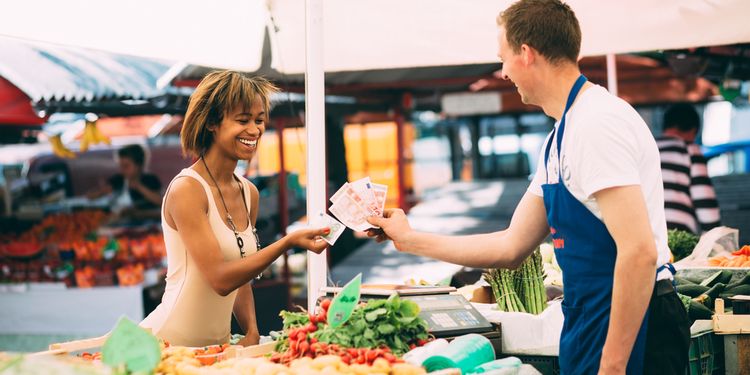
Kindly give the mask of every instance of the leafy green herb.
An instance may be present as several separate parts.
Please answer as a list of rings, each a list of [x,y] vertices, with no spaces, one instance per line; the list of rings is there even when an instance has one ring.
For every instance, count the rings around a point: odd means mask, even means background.
[[[668,231],[668,245],[674,256],[674,261],[680,260],[690,255],[694,249],[699,240],[699,237],[689,232],[675,229],[673,229]]]

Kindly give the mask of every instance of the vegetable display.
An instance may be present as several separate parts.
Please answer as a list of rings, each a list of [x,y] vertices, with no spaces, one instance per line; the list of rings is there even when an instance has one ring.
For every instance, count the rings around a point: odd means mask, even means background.
[[[694,249],[699,240],[699,237],[687,231],[673,229],[668,231],[668,246],[674,257],[674,261],[678,261],[690,255]]]
[[[372,364],[380,357],[391,363],[399,362],[397,356],[407,352],[414,347],[424,345],[429,338],[427,323],[419,317],[419,306],[412,301],[400,299],[396,293],[386,300],[380,299],[371,300],[355,309],[349,319],[342,325],[334,328],[327,324],[326,317],[330,301],[326,300],[322,301],[319,314],[282,311],[281,315],[284,323],[282,336],[277,340],[276,353],[271,357],[272,361],[286,364],[297,358],[318,356],[331,354],[339,356],[345,363]]]
[[[517,270],[497,269],[488,270],[483,276],[486,281],[490,284],[499,309],[503,311],[516,312],[527,312],[533,314],[540,314],[547,307],[547,296],[544,284],[544,272],[542,264],[542,256],[538,248],[532,255],[527,258]]]
[[[711,319],[713,312],[715,298],[728,298],[737,295],[750,295],[750,271],[732,283],[733,272],[726,270],[720,270],[710,275],[702,280],[694,280],[684,277],[675,277],[676,286],[676,290],[688,313],[689,318],[693,320],[702,319]]]
[[[731,254],[731,256],[720,256],[709,258],[707,262],[709,266],[720,267],[750,267],[750,245],[746,245]]]

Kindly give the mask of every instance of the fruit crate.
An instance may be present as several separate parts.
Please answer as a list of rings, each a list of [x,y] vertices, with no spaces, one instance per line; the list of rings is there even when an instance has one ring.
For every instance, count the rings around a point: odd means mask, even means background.
[[[715,355],[714,338],[713,332],[705,332],[692,337],[691,338],[689,353],[689,362],[686,374],[689,375],[712,375],[714,368]]]

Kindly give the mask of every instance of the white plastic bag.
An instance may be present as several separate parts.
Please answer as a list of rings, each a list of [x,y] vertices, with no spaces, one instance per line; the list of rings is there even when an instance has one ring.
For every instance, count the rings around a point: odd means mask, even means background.
[[[548,307],[539,315],[524,313],[499,311],[496,304],[485,304],[471,303],[489,322],[501,323],[503,353],[514,355],[540,355],[557,356],[559,352],[559,343],[564,319],[561,307],[561,301],[553,301],[548,303]]]
[[[738,249],[739,237],[739,229],[722,226],[712,229],[701,236],[693,251],[690,255],[674,264],[676,268],[697,267],[703,267],[707,266],[707,259],[716,256],[727,256]]]

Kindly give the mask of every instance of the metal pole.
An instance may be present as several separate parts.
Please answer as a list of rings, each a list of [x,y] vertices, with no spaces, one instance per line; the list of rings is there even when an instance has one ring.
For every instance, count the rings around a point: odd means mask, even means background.
[[[408,209],[406,201],[406,192],[405,169],[404,149],[405,145],[404,134],[404,118],[400,109],[394,111],[395,115],[395,119],[397,135],[397,166],[398,188],[398,204],[401,209],[408,212]]]
[[[617,96],[618,94],[617,76],[616,63],[616,54],[607,54],[606,57],[607,75],[608,89],[611,94]]]
[[[325,146],[324,68],[323,63],[323,0],[306,0],[305,15],[305,35],[306,57],[305,84],[305,125],[307,129],[307,140],[306,144],[307,152],[306,168],[307,172],[307,217],[312,218],[315,213],[326,210],[326,166],[324,162],[326,153]],[[307,259],[308,268],[307,283],[308,311],[313,311],[321,288],[326,285],[327,267],[327,253],[315,254],[308,252]]]
[[[288,191],[284,153],[284,120],[280,119],[276,121],[276,127],[279,150],[279,167],[280,171],[278,179],[279,183],[278,195],[279,224],[281,237],[287,234],[286,230],[289,224],[288,195]],[[290,272],[288,262],[288,254],[286,251],[283,256],[283,273],[282,278],[287,290],[287,307],[291,308],[291,291]]]

